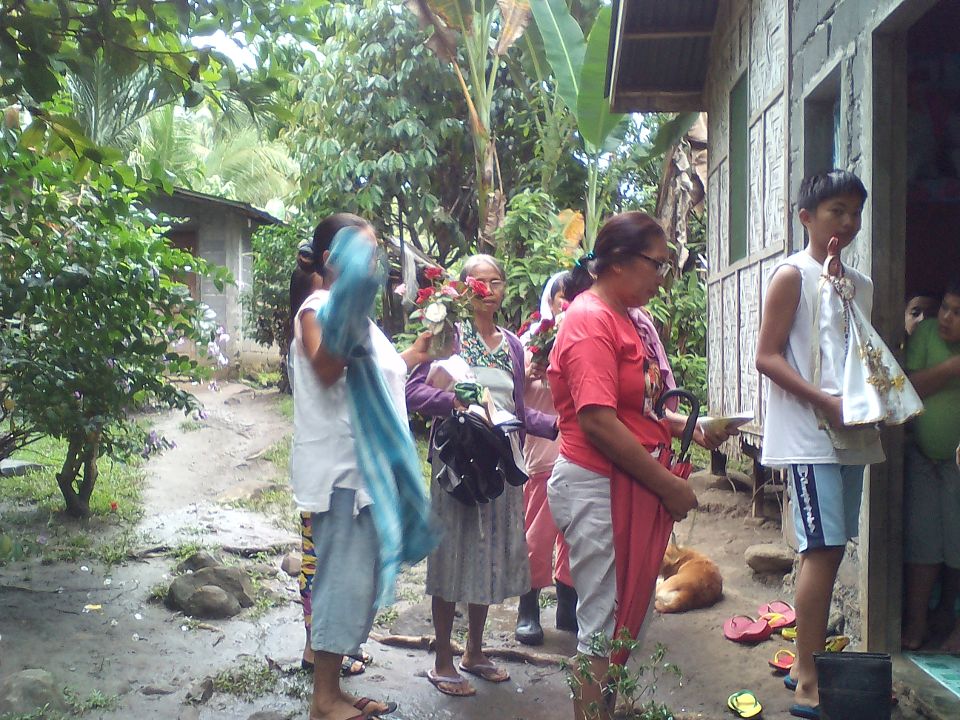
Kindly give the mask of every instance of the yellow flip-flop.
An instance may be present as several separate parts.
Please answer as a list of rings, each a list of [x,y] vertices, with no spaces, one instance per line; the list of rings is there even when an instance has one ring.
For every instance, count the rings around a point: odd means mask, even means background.
[[[760,715],[762,711],[762,706],[754,694],[748,690],[741,690],[730,695],[728,699],[728,706],[738,717],[745,718],[752,718]]]
[[[780,630],[781,636],[786,639],[791,640],[795,640],[797,635],[797,629],[795,625],[790,627],[785,627]]]
[[[837,635],[826,638],[825,648],[826,652],[841,652],[850,644],[850,637],[843,635]]]

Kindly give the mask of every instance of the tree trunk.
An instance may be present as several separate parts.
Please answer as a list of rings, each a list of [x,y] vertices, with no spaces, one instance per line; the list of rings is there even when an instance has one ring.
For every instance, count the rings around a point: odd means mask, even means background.
[[[80,486],[79,497],[87,509],[89,515],[89,501],[96,483],[98,476],[98,462],[100,442],[100,432],[98,431],[87,438],[84,450],[83,479]]]
[[[70,435],[67,453],[60,473],[56,476],[57,482],[65,501],[65,509],[68,515],[78,518],[88,517],[89,513],[89,506],[86,500],[82,500],[74,486],[74,482],[81,470],[83,463],[81,456],[84,446],[84,438],[81,432],[75,432]]]

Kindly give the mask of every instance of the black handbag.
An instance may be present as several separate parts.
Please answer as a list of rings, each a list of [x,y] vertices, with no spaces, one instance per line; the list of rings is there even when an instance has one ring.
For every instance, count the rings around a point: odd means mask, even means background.
[[[473,412],[456,410],[450,415],[440,420],[433,438],[432,452],[438,456],[442,464],[434,476],[440,487],[465,505],[474,506],[487,503],[502,494],[506,484],[519,487],[528,479],[525,470],[517,466],[508,433],[522,428],[520,421],[493,426]]]

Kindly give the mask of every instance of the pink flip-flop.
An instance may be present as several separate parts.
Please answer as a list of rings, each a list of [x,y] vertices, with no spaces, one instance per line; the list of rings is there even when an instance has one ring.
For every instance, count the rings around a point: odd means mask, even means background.
[[[429,682],[440,692],[446,695],[454,697],[470,697],[476,694],[476,690],[466,679],[461,676],[445,676],[437,674],[434,669],[429,669],[426,675]],[[453,691],[454,687],[459,688],[461,691]]]
[[[770,623],[775,629],[792,626],[796,623],[796,612],[793,606],[786,602],[781,600],[777,600],[763,605],[758,608],[758,615],[762,616],[767,615],[774,615],[781,616]]]
[[[756,643],[768,639],[774,631],[767,621],[762,619],[757,620],[748,616],[739,615],[728,619],[723,626],[724,637],[732,641],[742,643]]]

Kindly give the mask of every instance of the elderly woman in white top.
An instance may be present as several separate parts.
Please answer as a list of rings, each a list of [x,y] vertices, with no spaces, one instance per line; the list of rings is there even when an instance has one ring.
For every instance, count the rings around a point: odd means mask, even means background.
[[[420,336],[411,348],[399,355],[381,331],[369,320],[369,335],[344,353],[332,340],[341,334],[340,322],[321,327],[336,303],[349,304],[350,299],[331,291],[338,277],[328,261],[335,236],[348,229],[354,257],[358,249],[372,254],[373,249],[356,245],[357,235],[376,243],[371,225],[357,216],[344,213],[328,217],[315,229],[310,260],[300,259],[301,268],[317,273],[323,280],[322,289],[316,290],[297,308],[292,308],[294,336],[289,357],[294,399],[294,439],[291,460],[291,483],[299,510],[311,513],[312,538],[319,561],[313,581],[311,645],[314,652],[314,684],[310,720],[357,720],[394,711],[397,705],[350,696],[338,686],[343,656],[357,654],[371,627],[378,603],[392,594],[391,575],[384,579],[385,563],[392,572],[400,561],[425,555],[432,546],[428,528],[413,515],[428,516],[429,504],[421,479],[400,476],[399,466],[414,450],[405,421],[404,386],[408,369],[428,360],[429,333]],[[378,447],[368,428],[358,427],[357,402],[366,402],[363,415],[392,423],[376,436],[393,433],[392,440],[401,450]],[[367,294],[376,275],[372,262],[368,262],[367,278],[360,278]],[[394,503],[382,502],[386,484]],[[407,536],[416,536],[413,551],[407,545]],[[358,379],[359,368],[367,370],[367,377]],[[373,383],[364,388],[364,378]],[[365,321],[366,311],[357,320]],[[370,466],[379,468],[373,475]]]

